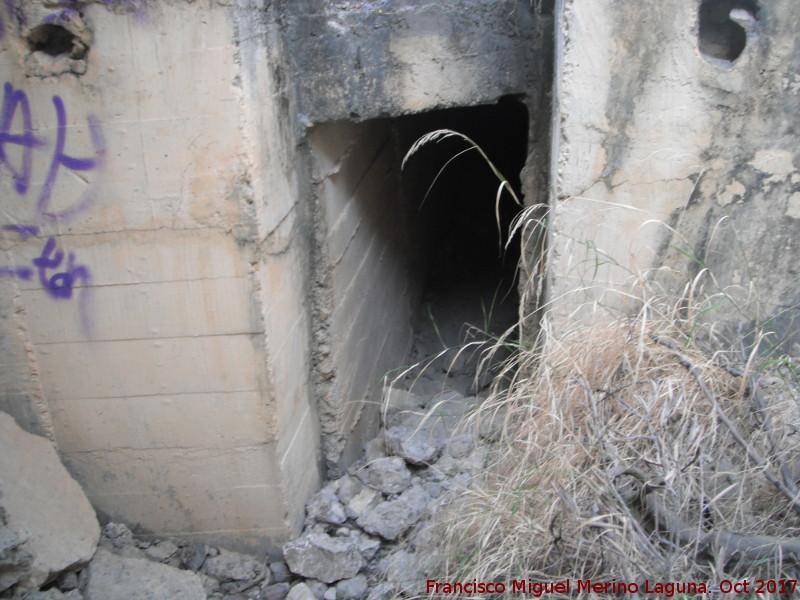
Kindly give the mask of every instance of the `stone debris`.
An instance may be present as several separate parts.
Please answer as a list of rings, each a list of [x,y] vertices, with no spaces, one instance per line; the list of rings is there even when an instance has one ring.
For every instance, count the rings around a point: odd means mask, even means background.
[[[385,434],[386,445],[390,454],[401,457],[410,465],[423,466],[433,463],[441,454],[444,440],[440,437],[434,437],[428,429],[412,429],[407,427],[395,426],[387,430]]]
[[[25,540],[12,531],[6,526],[5,515],[0,504],[0,592],[13,586],[29,576],[34,557],[21,547]]]
[[[11,416],[0,412],[0,512],[3,516],[2,527],[4,531],[0,537],[0,561],[12,568],[2,570],[0,591],[14,585],[21,590],[34,590],[54,578],[63,571],[86,564],[92,558],[100,535],[100,528],[94,511],[82,489],[68,473],[49,440],[26,432],[19,427]]]
[[[322,522],[335,525],[339,525],[345,522],[347,517],[344,508],[334,493],[328,489],[323,489],[315,495],[307,505],[306,510],[308,518],[318,522]]]
[[[366,532],[378,535],[387,540],[395,540],[413,525],[424,510],[430,499],[424,489],[419,484],[411,487],[394,500],[384,501],[367,512],[357,520],[357,524]]]
[[[326,583],[331,583],[355,576],[365,564],[364,559],[355,543],[349,538],[333,538],[323,533],[308,533],[284,546],[284,555],[291,571],[296,574],[308,578],[318,579]]]
[[[206,559],[202,570],[209,576],[221,582],[243,582],[252,585],[263,582],[270,583],[271,573],[266,563],[246,554],[221,549],[218,555]]]
[[[424,406],[425,402],[417,394],[398,388],[389,386],[384,389],[383,409],[385,413],[390,413],[396,411],[410,411],[419,410]]]
[[[364,467],[356,471],[356,475],[360,478],[363,483],[385,494],[391,494],[400,493],[410,485],[411,481],[411,474],[402,458],[398,457],[381,458],[369,463]]]
[[[288,593],[287,600],[316,600],[316,597],[306,583],[301,582],[294,585]]]
[[[65,593],[63,593],[57,589],[53,588],[46,591],[36,591],[30,592],[24,596],[24,600],[83,600],[83,596],[76,590]]]
[[[480,445],[477,428],[456,428],[463,416],[476,407],[478,399],[440,390],[426,405],[417,395],[399,390],[386,392],[392,400],[382,414],[384,426],[376,437],[365,445],[365,454],[340,478],[330,482],[307,504],[306,527],[302,536],[283,547],[290,571],[305,579],[305,589],[299,588],[295,595],[317,600],[388,600],[398,593],[418,597],[424,590],[420,589],[422,574],[410,549],[398,550],[398,541],[427,533],[426,520],[448,501],[450,490],[457,494],[486,463],[486,449]],[[351,557],[353,546],[364,560],[351,563],[341,559],[344,547]],[[324,546],[340,548],[336,553],[320,550]],[[338,510],[337,503],[344,508],[344,520]],[[330,554],[339,554],[337,561]],[[360,561],[362,568],[354,569]]]
[[[280,582],[263,588],[261,592],[259,600],[284,600],[287,596],[290,590],[290,585],[286,582]]]
[[[360,600],[364,595],[368,587],[367,578],[363,575],[359,574],[352,578],[341,580],[336,585],[336,596],[337,600]]]
[[[361,491],[349,501],[345,509],[346,513],[349,518],[356,519],[360,518],[363,513],[369,509],[377,505],[383,498],[382,494],[378,491],[368,487],[364,487]]]
[[[422,577],[411,545],[398,546],[400,541],[429,535],[428,518],[447,502],[451,492],[458,493],[485,464],[487,449],[478,442],[486,436],[483,422],[470,429],[454,429],[461,415],[473,409],[477,400],[457,393],[439,392],[426,402],[419,395],[387,387],[388,402],[379,434],[365,446],[365,454],[340,478],[328,482],[307,504],[304,533],[283,547],[284,560],[270,560],[204,544],[172,539],[143,539],[122,523],[107,523],[100,532],[93,511],[89,520],[80,510],[91,510],[76,483],[69,478],[48,441],[14,429],[16,425],[0,412],[0,493],[0,524],[0,599],[30,600],[389,600],[399,595],[420,596]],[[68,514],[76,513],[83,528],[73,531],[64,524],[64,534],[76,540],[78,555],[60,539],[12,526],[20,519],[36,520],[31,512],[19,513],[21,502],[12,503],[16,491],[6,483],[31,467],[15,446],[13,451],[1,452],[8,439],[31,452],[37,462],[56,461],[60,476],[53,478],[60,491],[57,504],[43,507],[42,515],[56,515],[60,501],[76,503],[83,508],[63,508]],[[57,551],[49,550],[50,562],[44,567],[39,556],[42,540]],[[46,497],[53,498],[49,473],[42,486]],[[45,526],[51,531],[51,522],[63,522],[62,517],[51,516]]]
[[[285,583],[291,581],[292,576],[285,562],[281,561],[275,561],[270,563],[269,567],[271,574],[271,580],[275,583]]]
[[[117,555],[103,548],[99,548],[95,556],[87,568],[88,580],[84,593],[85,600],[206,600],[207,595],[197,574],[165,565],[143,558],[128,558]]]
[[[168,540],[164,540],[156,543],[143,550],[147,558],[156,562],[169,563],[174,556],[176,562],[180,563],[176,555],[179,553],[179,547],[175,544]]]

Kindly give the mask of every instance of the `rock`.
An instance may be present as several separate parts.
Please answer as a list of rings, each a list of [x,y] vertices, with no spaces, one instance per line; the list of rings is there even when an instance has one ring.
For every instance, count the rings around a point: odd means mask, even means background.
[[[195,571],[199,571],[203,565],[206,559],[211,553],[211,549],[210,547],[200,543],[196,543],[183,549],[183,564],[190,570]]]
[[[392,387],[385,387],[383,394],[383,411],[387,412],[394,411],[408,411],[419,410],[424,404],[423,400],[417,395],[411,392]]]
[[[324,592],[323,596],[323,600],[337,600],[337,592],[335,587],[330,587]]]
[[[384,557],[378,564],[378,572],[382,575],[387,583],[397,590],[404,592],[408,595],[419,595],[424,592],[421,588],[423,584],[419,567],[416,562],[415,555],[404,550],[398,550]]]
[[[307,579],[305,582],[309,589],[317,600],[323,600],[325,594],[328,589],[328,585],[321,581],[314,579]]]
[[[450,438],[447,444],[446,453],[455,458],[460,458],[466,456],[472,452],[477,445],[476,435],[470,433],[461,433]]]
[[[351,537],[353,539],[362,555],[367,561],[371,560],[381,548],[381,541],[377,538],[371,536],[361,531],[352,530]]]
[[[381,548],[381,541],[378,539],[364,533],[360,533],[356,539],[356,544],[361,555],[368,560],[372,560]]]
[[[217,579],[213,578],[202,572],[198,572],[197,574],[200,579],[204,589],[208,595],[209,594],[219,591],[219,582]]]
[[[506,411],[503,407],[498,407],[490,412],[482,411],[479,415],[477,420],[478,430],[480,437],[488,441],[497,441],[502,433],[505,421]]]
[[[116,523],[112,522],[103,527],[102,535],[99,541],[99,545],[107,549],[120,556],[131,558],[144,558],[147,556],[141,548],[149,549],[151,544],[142,540],[135,539],[132,532],[128,526],[122,523]]]
[[[461,416],[473,405],[465,403],[466,397],[459,392],[454,390],[444,390],[434,395],[428,403],[431,414],[436,415],[454,415]]]
[[[308,578],[318,579],[327,583],[332,583],[339,580],[355,576],[364,565],[364,559],[352,539],[342,538],[332,538],[326,534],[312,533],[303,536],[289,543],[284,546],[284,556],[291,571],[296,574]]]
[[[385,434],[387,447],[390,454],[400,457],[410,464],[420,466],[431,464],[439,457],[444,445],[444,440],[439,437],[434,437],[427,429],[415,429],[399,426],[395,426],[388,429]]]
[[[347,474],[338,480],[338,495],[340,502],[346,505],[364,488],[364,485],[357,479]]]
[[[365,444],[364,449],[364,458],[366,462],[371,462],[387,456],[386,449],[386,442],[383,429],[381,429],[377,436]]]
[[[63,592],[67,592],[79,588],[79,581],[77,573],[73,572],[64,572],[56,579],[56,584],[59,590]]]
[[[26,594],[21,598],[24,600],[63,600],[67,597],[62,592],[54,588],[46,591],[33,591]]]
[[[269,567],[271,574],[271,581],[275,583],[282,583],[291,581],[291,574],[285,562],[281,561],[275,561],[270,563]]]
[[[439,447],[444,447],[451,433],[458,425],[461,417],[440,414],[436,415],[433,410],[431,413],[408,412],[401,412],[394,415],[390,420],[388,426],[390,429],[394,427],[404,427],[414,431],[424,431],[428,433],[430,443]]]
[[[396,457],[388,457],[379,459],[370,463],[365,467],[357,471],[357,475],[363,483],[386,494],[391,494],[400,493],[410,485],[411,475],[402,458]]]
[[[340,525],[346,521],[345,509],[339,501],[335,494],[330,491],[323,489],[316,494],[307,505],[306,509],[307,517],[315,521],[336,525]]]
[[[442,486],[438,483],[434,481],[426,481],[423,485],[423,487],[430,498],[437,498],[442,492]]]
[[[391,541],[395,540],[412,526],[424,509],[430,498],[421,486],[416,485],[410,488],[394,500],[382,502],[357,520],[358,525],[368,533],[379,535],[383,538]]]
[[[127,558],[134,558],[143,559],[147,558],[145,552],[141,550],[136,542],[133,538],[123,537],[112,539],[101,537],[99,541],[99,546],[105,548],[115,554]]]
[[[25,570],[25,577],[18,583],[21,591],[37,588],[60,572],[88,562],[94,553],[100,536],[100,529],[96,516],[83,491],[69,474],[59,459],[51,442],[43,438],[23,431],[9,415],[0,412],[0,506],[4,511],[7,528],[22,542],[18,547],[32,558]]]
[[[148,558],[157,562],[165,562],[178,553],[179,549],[177,545],[169,541],[159,541],[149,547],[143,551]]]
[[[393,586],[385,581],[377,585],[370,590],[367,600],[389,600],[395,596]]]
[[[0,499],[0,593],[30,576],[34,557],[20,546],[25,542],[15,533],[5,526],[4,512],[2,510],[2,499]]]
[[[352,578],[342,580],[336,584],[337,600],[359,600],[363,597],[367,590],[367,578],[363,575],[358,575]]]
[[[478,446],[470,453],[464,457],[454,458],[447,453],[434,464],[430,469],[432,478],[437,479],[441,481],[449,478],[453,479],[454,484],[457,480],[455,478],[460,475],[466,474],[470,476],[475,473],[480,471],[485,467],[487,456],[487,448],[484,446]]]
[[[77,589],[64,593],[55,588],[52,588],[46,591],[33,591],[26,594],[22,597],[22,600],[84,600],[83,595]],[[15,596],[16,599],[19,596]]]
[[[249,555],[221,549],[217,556],[207,558],[203,566],[203,571],[208,575],[218,580],[222,583],[231,582],[259,582],[266,578],[268,583],[270,572],[265,563]]]
[[[352,499],[347,505],[345,509],[346,515],[350,518],[357,519],[367,510],[378,504],[382,499],[381,493],[374,489],[364,486],[361,492]]]
[[[118,557],[104,548],[99,548],[94,558],[87,568],[88,579],[84,595],[87,600],[206,600],[207,596],[200,579],[195,573],[175,568],[145,559]]]
[[[259,600],[284,600],[289,592],[290,588],[289,584],[285,582],[280,582],[263,588],[260,593]]]
[[[123,523],[110,522],[103,527],[102,532],[103,536],[111,540],[119,538],[133,538],[133,534],[129,527]]]
[[[305,583],[298,583],[291,588],[286,596],[286,600],[316,600],[316,598],[312,592],[309,588]]]
[[[367,532],[378,535],[387,540],[395,540],[413,524],[416,516],[406,504],[398,500],[383,502],[360,517],[357,521],[358,525]]]

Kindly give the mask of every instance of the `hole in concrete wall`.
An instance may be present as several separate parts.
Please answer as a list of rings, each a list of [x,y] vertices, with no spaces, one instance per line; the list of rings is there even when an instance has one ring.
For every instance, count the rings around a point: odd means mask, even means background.
[[[521,208],[504,192],[498,204],[496,199],[499,181],[477,151],[463,151],[469,147],[463,140],[452,138],[424,147],[409,160],[403,175],[403,191],[411,209],[409,231],[412,253],[412,271],[420,287],[420,304],[415,321],[415,344],[412,361],[425,360],[446,347],[455,347],[501,333],[516,322],[519,303],[516,285],[516,269],[519,258],[519,244],[513,243],[506,247],[509,226]],[[521,197],[519,176],[527,155],[528,114],[524,104],[509,97],[495,105],[445,110],[398,120],[401,148],[407,149],[418,136],[432,130],[446,128],[465,134],[480,146]],[[479,353],[465,352],[452,364],[456,352],[449,352],[432,367],[442,372],[449,369],[447,385],[469,395],[476,392],[473,376]]]
[[[755,0],[701,0],[699,11],[699,21],[698,40],[699,48],[704,57],[732,62],[738,58],[746,47],[748,36],[753,35],[755,25],[758,19],[759,5]]]
[[[73,54],[80,44],[76,44],[77,37],[61,25],[49,23],[45,23],[33,28],[30,32],[27,37],[31,51],[40,51],[50,56],[69,55],[76,59],[80,57]]]

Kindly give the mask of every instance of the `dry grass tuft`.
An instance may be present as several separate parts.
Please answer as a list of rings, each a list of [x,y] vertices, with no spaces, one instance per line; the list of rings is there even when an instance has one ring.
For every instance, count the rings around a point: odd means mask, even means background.
[[[412,539],[424,578],[445,582],[501,582],[510,587],[511,580],[558,582],[565,580],[703,582],[713,591],[722,581],[798,579],[800,564],[800,403],[796,368],[787,358],[763,355],[751,340],[765,340],[757,331],[741,337],[735,348],[713,348],[717,326],[707,318],[721,299],[737,308],[746,323],[746,306],[718,285],[701,260],[685,254],[702,268],[676,302],[631,272],[639,292],[627,292],[625,306],[639,306],[636,314],[556,333],[545,318],[540,322],[540,336],[534,348],[521,347],[499,376],[491,396],[471,419],[494,422],[503,417],[502,435],[492,444],[488,468],[433,515],[429,525]],[[530,206],[517,218],[509,238],[519,233],[535,262],[546,256],[546,209]],[[524,289],[522,305],[535,304],[543,297],[544,265],[521,263],[521,272],[531,280]],[[439,130],[419,139],[406,156],[406,160],[425,144],[457,135],[490,162],[472,140],[450,130]],[[595,264],[621,266],[610,257],[595,251]],[[538,323],[538,317],[524,320],[518,325],[523,334]],[[507,181],[492,167],[500,183],[498,198]],[[492,364],[492,350],[487,351],[484,365]],[[717,289],[715,294],[702,295],[705,287]]]
[[[473,418],[480,420],[504,414],[504,428],[485,473],[435,517],[430,530],[417,543],[417,556],[425,557],[425,576],[442,581],[509,582],[513,579],[548,581],[572,580],[706,582],[713,588],[720,580],[738,578],[796,579],[800,551],[797,489],[800,416],[792,387],[778,375],[723,367],[691,341],[680,321],[651,319],[650,314],[677,314],[658,310],[652,299],[638,316],[578,329],[558,338],[544,322],[540,348],[521,352],[506,370],[507,390],[497,390]]]

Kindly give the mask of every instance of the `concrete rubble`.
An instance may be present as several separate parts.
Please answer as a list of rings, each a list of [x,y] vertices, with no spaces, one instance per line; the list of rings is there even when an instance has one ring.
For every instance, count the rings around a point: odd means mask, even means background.
[[[283,547],[285,562],[176,539],[144,539],[123,523],[108,523],[101,529],[85,495],[63,467],[49,440],[23,432],[10,417],[0,412],[0,599],[32,600],[380,600],[397,593],[420,594],[421,576],[411,544],[397,545],[419,531],[446,499],[450,490],[457,490],[485,465],[485,449],[479,443],[481,427],[453,429],[452,412],[461,414],[475,406],[475,399],[448,392],[445,412],[441,396],[427,400],[410,392],[389,388],[380,433],[365,446],[365,453],[342,477],[329,481],[307,504],[304,532]]]
[[[23,431],[9,415],[0,412],[0,592],[12,586],[26,590],[32,590],[49,581],[59,573],[87,563],[94,553],[100,531],[94,511],[80,486],[74,481],[60,461],[51,442],[43,438]]]

